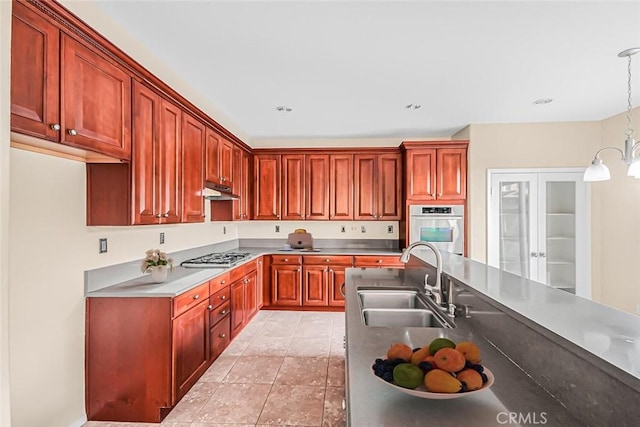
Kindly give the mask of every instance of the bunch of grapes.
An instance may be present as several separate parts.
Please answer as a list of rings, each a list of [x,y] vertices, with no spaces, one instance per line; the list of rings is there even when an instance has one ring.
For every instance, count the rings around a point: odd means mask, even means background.
[[[377,376],[388,382],[393,382],[393,371],[396,366],[402,363],[407,363],[404,359],[399,358],[393,359],[383,359],[377,358],[372,368],[376,376]]]

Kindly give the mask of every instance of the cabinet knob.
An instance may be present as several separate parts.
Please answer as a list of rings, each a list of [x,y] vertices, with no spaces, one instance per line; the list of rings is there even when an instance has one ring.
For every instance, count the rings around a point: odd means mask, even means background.
[[[224,315],[228,313],[228,312],[226,309],[221,311],[220,312],[219,314],[221,315]]]
[[[170,214],[166,213],[162,215],[164,218],[168,218],[170,216],[168,215]]]
[[[546,257],[546,253],[545,252],[541,252],[540,254],[539,252],[539,256],[542,258],[545,258]]]
[[[333,269],[329,269],[329,272],[333,273],[335,271]]]
[[[56,123],[50,125],[50,128],[55,131],[59,131],[61,128],[60,124]]]
[[[538,257],[538,253],[536,252],[531,252],[531,257]]]
[[[76,136],[77,135],[77,131],[74,129],[69,129],[68,132],[68,134],[72,136]]]
[[[326,259],[323,261],[327,262],[330,262],[330,259]]]
[[[286,258],[285,257],[284,262],[288,262],[289,260],[290,259]]]
[[[194,301],[195,300],[199,299],[199,294],[197,294],[193,296]]]
[[[156,214],[155,216],[156,218],[160,218],[163,217],[159,214]]]
[[[223,285],[226,284],[226,280],[221,280],[221,282],[219,282]]]
[[[223,295],[219,297],[221,300],[226,300],[226,295]]]
[[[208,308],[210,311],[214,308],[213,307],[212,305],[208,305],[207,309]]]
[[[383,260],[379,259],[378,258],[377,263],[379,263],[379,264],[383,262]]]
[[[223,339],[226,338],[226,334],[223,333],[219,335],[219,338]]]

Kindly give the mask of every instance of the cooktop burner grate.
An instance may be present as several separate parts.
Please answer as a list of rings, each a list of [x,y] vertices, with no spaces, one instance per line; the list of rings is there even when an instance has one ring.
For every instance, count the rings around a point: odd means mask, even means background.
[[[226,252],[224,253],[213,253],[190,259],[180,263],[184,267],[197,268],[230,267],[249,257],[251,253],[241,252]]]

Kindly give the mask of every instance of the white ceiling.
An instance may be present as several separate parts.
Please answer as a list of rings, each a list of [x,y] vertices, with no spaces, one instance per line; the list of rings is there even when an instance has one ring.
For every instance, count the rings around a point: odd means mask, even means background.
[[[307,1],[121,1],[93,0],[108,15],[239,126],[250,138],[420,137],[449,136],[470,123],[491,123],[600,120],[626,110],[626,59],[617,58],[619,51],[640,45],[640,0],[619,2],[485,1]],[[634,94],[640,100],[640,54],[633,61]],[[540,98],[554,98],[551,104],[534,106],[533,101]],[[286,114],[275,111],[282,104],[294,109]],[[422,108],[411,111],[404,108],[409,103],[421,104]]]

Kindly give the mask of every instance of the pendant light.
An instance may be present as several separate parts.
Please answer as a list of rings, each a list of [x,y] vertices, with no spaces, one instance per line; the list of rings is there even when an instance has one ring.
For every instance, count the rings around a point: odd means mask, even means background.
[[[640,158],[634,157],[634,153],[638,146],[633,137],[633,129],[631,125],[631,111],[632,107],[631,100],[631,65],[632,55],[640,52],[640,48],[630,48],[619,53],[618,57],[628,57],[628,89],[627,122],[626,137],[624,147],[624,151],[616,147],[606,147],[597,151],[591,164],[585,171],[583,181],[604,181],[610,179],[610,172],[608,168],[599,157],[601,152],[611,149],[619,152],[622,160],[628,165],[627,175],[640,179]]]

